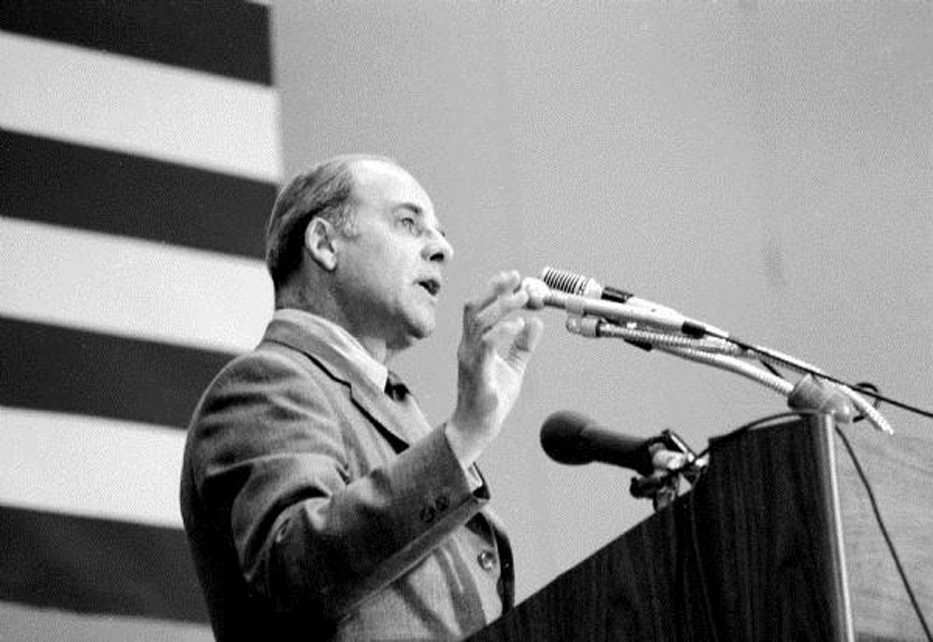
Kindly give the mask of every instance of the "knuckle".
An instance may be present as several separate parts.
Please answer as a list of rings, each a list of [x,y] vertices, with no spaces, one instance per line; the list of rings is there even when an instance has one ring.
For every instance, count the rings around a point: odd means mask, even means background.
[[[513,310],[522,307],[527,300],[527,294],[523,291],[518,291],[502,297],[502,305],[508,309]]]
[[[463,318],[465,322],[470,322],[475,319],[478,313],[480,308],[480,304],[475,300],[470,300],[465,303],[463,307]]]
[[[468,322],[470,328],[474,330],[478,330],[483,328],[485,323],[484,319],[484,315],[480,312],[476,312],[470,315]]]

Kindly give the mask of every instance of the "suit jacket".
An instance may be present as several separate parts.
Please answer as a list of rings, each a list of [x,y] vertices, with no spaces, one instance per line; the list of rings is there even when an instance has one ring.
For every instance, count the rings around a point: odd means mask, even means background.
[[[326,342],[294,320],[275,317],[257,349],[232,361],[219,373],[203,395],[189,427],[181,480],[182,517],[217,639],[293,638],[298,632],[300,639],[435,639],[463,637],[511,606],[514,587],[511,548],[496,518],[485,506],[490,496],[484,482],[475,491],[450,449],[442,428],[431,429],[414,404],[400,404],[387,396]]]

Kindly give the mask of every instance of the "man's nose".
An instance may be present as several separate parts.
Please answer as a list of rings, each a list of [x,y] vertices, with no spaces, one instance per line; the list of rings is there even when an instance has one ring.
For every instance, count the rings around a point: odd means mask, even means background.
[[[435,230],[430,233],[430,237],[424,246],[423,255],[428,261],[435,261],[443,263],[449,262],[453,258],[454,251],[452,246],[445,236]]]

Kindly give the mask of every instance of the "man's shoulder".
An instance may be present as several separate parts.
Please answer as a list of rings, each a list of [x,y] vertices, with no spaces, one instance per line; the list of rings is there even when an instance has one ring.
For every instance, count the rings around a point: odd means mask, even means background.
[[[256,418],[276,414],[275,407],[287,407],[291,413],[300,408],[303,412],[329,414],[337,391],[332,389],[331,380],[308,355],[281,345],[263,342],[251,351],[235,357],[222,368],[204,390],[193,412],[188,429],[190,439],[205,431],[210,433],[222,426],[224,430],[234,428],[240,424],[252,424]]]
[[[206,393],[232,385],[251,382],[266,383],[279,379],[306,378],[318,379],[322,372],[310,355],[283,344],[271,341],[264,340],[257,346],[248,352],[235,356],[220,370],[207,388]]]

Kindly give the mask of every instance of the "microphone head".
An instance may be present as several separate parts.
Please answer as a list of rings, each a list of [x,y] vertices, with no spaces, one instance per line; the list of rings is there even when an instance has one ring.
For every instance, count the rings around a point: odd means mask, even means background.
[[[567,410],[554,413],[547,418],[542,426],[540,437],[542,447],[551,459],[563,464],[576,465],[599,462],[631,469],[643,475],[651,474],[653,467],[651,445],[658,440],[627,436],[604,427],[585,415]]]
[[[565,410],[553,413],[543,423],[540,434],[540,440],[542,448],[551,459],[560,463],[572,465],[577,465],[589,463],[593,461],[588,442],[582,436],[583,431],[592,421],[582,414],[571,411]]]
[[[594,298],[600,298],[602,288],[590,278],[569,271],[557,269],[547,266],[542,271],[541,278],[545,284],[551,289],[570,294]]]

